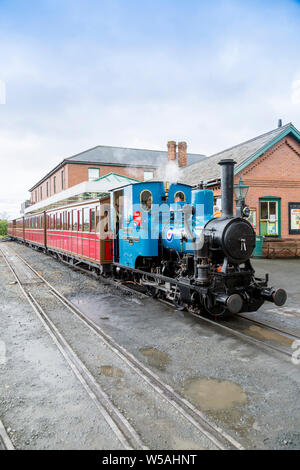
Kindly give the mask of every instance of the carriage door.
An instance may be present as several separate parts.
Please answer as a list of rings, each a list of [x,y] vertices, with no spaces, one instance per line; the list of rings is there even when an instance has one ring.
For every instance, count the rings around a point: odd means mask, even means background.
[[[113,202],[114,206],[113,211],[113,220],[114,240],[114,261],[118,263],[120,255],[119,254],[119,232],[123,227],[123,190],[119,190],[121,191],[115,191],[113,195]]]

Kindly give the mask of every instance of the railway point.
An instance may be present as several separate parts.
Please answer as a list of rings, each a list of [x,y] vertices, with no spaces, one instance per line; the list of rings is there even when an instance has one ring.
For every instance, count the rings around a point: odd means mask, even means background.
[[[0,78],[0,147],[2,164],[0,198],[0,459],[29,458],[33,461],[46,455],[58,461],[64,451],[79,461],[133,468],[146,465],[200,465],[204,450],[215,459],[221,451],[300,450],[300,77],[296,59],[300,41],[300,4],[296,1],[255,4],[251,2],[172,2],[144,4],[79,1],[73,4],[41,2],[38,9],[30,1],[14,10],[10,4],[0,4],[0,31],[3,67]]]

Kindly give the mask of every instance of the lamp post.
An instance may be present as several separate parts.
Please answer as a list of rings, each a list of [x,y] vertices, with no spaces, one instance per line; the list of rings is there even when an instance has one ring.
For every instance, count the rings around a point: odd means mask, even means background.
[[[248,193],[249,187],[248,185],[244,184],[244,183],[241,176],[238,184],[234,186],[234,191],[236,199],[236,215],[239,217],[248,217],[250,213],[250,209],[245,205],[245,201],[247,193]]]

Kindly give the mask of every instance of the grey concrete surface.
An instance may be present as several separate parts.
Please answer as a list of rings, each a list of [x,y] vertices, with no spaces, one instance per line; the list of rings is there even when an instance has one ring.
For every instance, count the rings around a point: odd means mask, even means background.
[[[183,312],[179,312],[150,298],[143,299],[133,295],[125,295],[120,291],[72,270],[49,257],[20,245],[14,245],[14,249],[18,252],[39,271],[55,286],[120,343],[156,372],[168,383],[242,443],[246,448],[289,449],[300,449],[300,403],[299,398],[300,368],[278,353],[266,350],[237,338]],[[287,289],[289,296],[288,304],[282,310],[267,302],[255,316],[263,320],[300,333],[300,317],[299,260],[253,260],[257,274],[270,273],[271,283]],[[188,445],[189,439],[187,435],[172,443],[177,447]],[[78,336],[78,349],[86,343]],[[111,392],[116,394],[117,386],[111,382]],[[163,435],[165,425],[162,421],[161,426]],[[117,368],[123,369],[120,363]]]

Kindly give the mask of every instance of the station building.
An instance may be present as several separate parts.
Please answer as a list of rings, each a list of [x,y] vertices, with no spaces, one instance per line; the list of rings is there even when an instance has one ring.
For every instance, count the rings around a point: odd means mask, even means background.
[[[220,167],[217,163],[222,159],[232,158],[236,162],[235,169],[235,186],[239,183],[241,177],[244,184],[249,186],[245,202],[251,211],[249,220],[252,224],[257,234],[263,237],[263,255],[269,257],[300,257],[300,133],[291,122],[283,126],[280,120],[277,128],[220,152],[181,170],[181,181],[190,184],[198,184],[202,181],[206,182],[208,188],[214,189],[215,204],[220,207]]]
[[[64,159],[30,188],[30,205],[39,203],[57,194],[83,182],[96,180],[108,174],[112,173],[123,176],[136,179],[140,181],[146,181],[155,177],[159,167],[164,164],[167,159],[168,152],[144,149],[136,149],[105,146],[98,146]],[[187,154],[186,149],[186,142],[179,143],[181,150],[181,160],[184,165],[190,165],[206,157],[200,154]],[[172,159],[172,150],[176,144],[171,141],[168,145]]]

